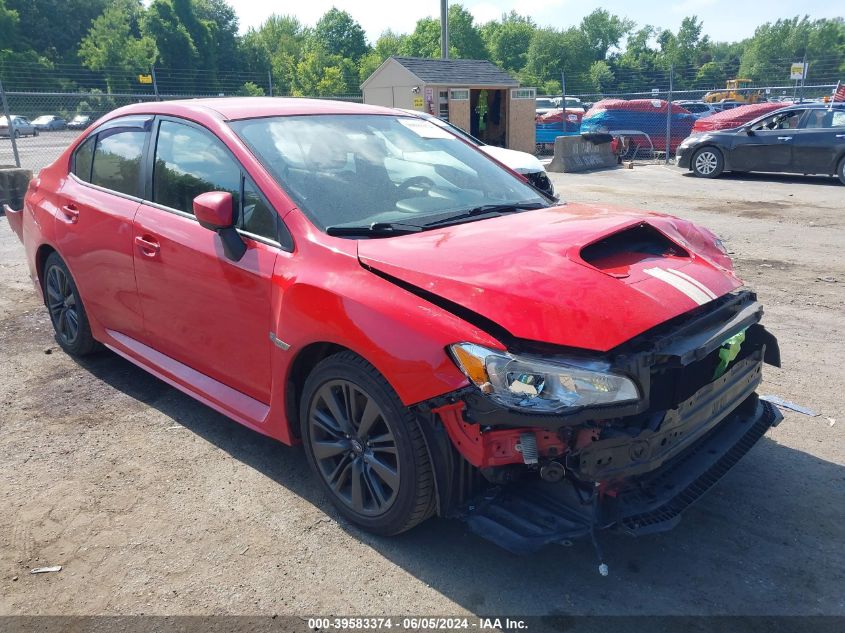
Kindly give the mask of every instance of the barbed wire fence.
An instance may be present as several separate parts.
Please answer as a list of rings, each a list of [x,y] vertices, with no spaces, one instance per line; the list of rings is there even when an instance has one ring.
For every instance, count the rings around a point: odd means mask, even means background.
[[[619,62],[597,74],[590,68],[563,68],[565,96],[578,98],[587,107],[609,98],[628,102],[641,99],[641,110],[627,110],[625,115],[597,117],[588,112],[581,124],[562,126],[561,133],[608,131],[624,139],[629,158],[668,162],[680,142],[693,131],[695,121],[717,110],[749,102],[786,102],[820,99],[830,95],[839,80],[845,79],[845,59],[840,55],[826,55],[807,60],[807,72],[804,80],[789,80],[790,66],[797,60],[790,58],[770,59],[750,67],[747,78],[740,75],[741,65],[737,59],[696,65],[682,63],[665,67],[630,68]],[[42,115],[58,116],[69,124],[77,117],[90,117],[90,122],[123,105],[162,100],[241,96],[303,96],[275,84],[270,72],[215,72],[181,69],[154,68],[144,71],[122,68],[105,68],[95,71],[80,66],[1,62],[0,67],[0,96],[11,117],[21,117],[29,122]],[[36,171],[51,162],[88,126],[84,122],[78,128],[52,130],[9,127],[5,132],[0,125],[0,165],[15,165]],[[343,94],[314,94],[307,97],[363,102],[360,91]],[[689,115],[682,111],[683,101],[708,102],[708,106],[690,106]],[[747,79],[737,88],[727,88],[728,81]],[[347,86],[357,85],[356,77],[343,77]]]

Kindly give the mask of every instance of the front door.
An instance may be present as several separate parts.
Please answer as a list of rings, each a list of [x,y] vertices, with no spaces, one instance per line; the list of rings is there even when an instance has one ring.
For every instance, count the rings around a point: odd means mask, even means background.
[[[772,115],[759,121],[746,130],[738,132],[736,141],[730,156],[730,168],[738,170],[772,172],[793,171],[793,145],[804,110],[790,110]]]
[[[269,404],[271,379],[270,313],[272,285],[271,280],[278,247],[250,237],[244,238],[248,248],[243,258],[236,262],[226,259],[218,234],[200,226],[192,214],[193,197],[208,191],[230,191],[242,223],[246,214],[258,226],[267,226],[279,218],[269,207],[259,221],[254,205],[243,206],[242,197],[249,203],[251,183],[243,177],[241,168],[218,138],[199,126],[165,119],[159,123],[152,174],[151,201],[140,206],[135,219],[135,268],[139,295],[143,312],[146,344],[162,353],[259,401]],[[257,228],[248,232],[257,234],[265,229]]]

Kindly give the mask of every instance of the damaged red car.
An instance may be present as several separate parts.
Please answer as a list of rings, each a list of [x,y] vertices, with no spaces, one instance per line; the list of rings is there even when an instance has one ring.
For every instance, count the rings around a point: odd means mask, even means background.
[[[89,354],[104,346],[236,421],[287,444],[302,444],[318,481],[344,518],[378,534],[397,534],[434,515],[461,517],[478,533],[517,553],[612,528],[635,535],[667,529],[781,418],[775,407],[755,395],[764,363],[779,365],[778,341],[761,326],[762,307],[735,274],[725,249],[712,232],[669,215],[555,201],[466,142],[428,121],[376,107],[321,101],[249,98],[138,104],[114,111],[94,125],[30,183],[23,210],[6,209],[10,224],[23,241],[33,282],[42,294],[61,347],[71,355]]]

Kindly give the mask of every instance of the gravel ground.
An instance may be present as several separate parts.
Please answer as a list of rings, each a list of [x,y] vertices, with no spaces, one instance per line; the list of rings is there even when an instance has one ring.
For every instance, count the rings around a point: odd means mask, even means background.
[[[515,557],[467,533],[457,521],[433,520],[398,538],[374,538],[339,520],[311,478],[302,453],[248,431],[171,388],[109,352],[76,362],[57,349],[46,313],[28,284],[22,247],[0,217],[0,483],[0,614],[521,614],[832,614],[845,615],[845,419],[843,415],[845,296],[845,188],[831,180],[769,176],[696,180],[673,168],[650,166],[585,174],[553,175],[556,187],[568,199],[666,211],[701,222],[721,235],[736,259],[739,271],[766,304],[766,324],[780,338],[784,368],[768,368],[762,390],[818,410],[819,418],[790,413],[670,533],[638,538],[602,535],[611,576],[600,578],[590,546],[551,547],[533,556]],[[62,564],[62,572],[30,575],[30,568]]]

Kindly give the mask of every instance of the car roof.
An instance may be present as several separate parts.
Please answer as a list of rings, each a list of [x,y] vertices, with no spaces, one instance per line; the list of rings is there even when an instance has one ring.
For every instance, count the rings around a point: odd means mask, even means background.
[[[164,114],[198,119],[211,118],[226,120],[234,120],[263,117],[326,114],[363,114],[396,115],[395,110],[383,107],[350,102],[303,98],[259,97],[220,97],[212,98],[139,103],[126,106],[114,111],[111,117],[132,114]]]

